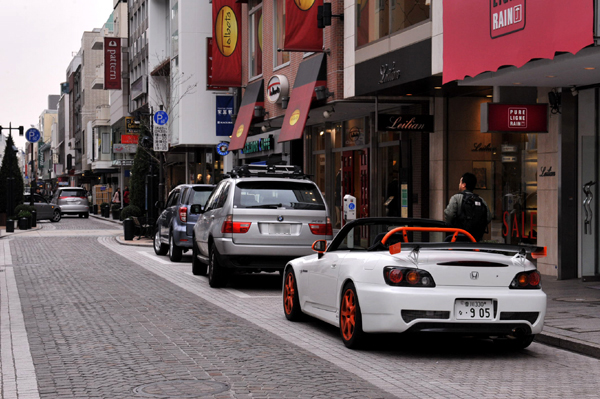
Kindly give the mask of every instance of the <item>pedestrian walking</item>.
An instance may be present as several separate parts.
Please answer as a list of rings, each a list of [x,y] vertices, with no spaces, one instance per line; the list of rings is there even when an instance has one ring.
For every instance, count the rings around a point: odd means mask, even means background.
[[[492,218],[487,204],[483,199],[473,192],[477,183],[477,179],[474,174],[467,172],[461,178],[459,182],[459,193],[452,196],[444,213],[446,223],[453,227],[463,229],[470,233],[477,241],[481,240]]]
[[[123,193],[123,200],[124,206],[128,206],[130,202],[129,195],[129,190],[128,186],[126,186]]]
[[[112,203],[115,204],[121,204],[121,201],[120,188],[117,188],[117,189],[114,194],[112,199]]]

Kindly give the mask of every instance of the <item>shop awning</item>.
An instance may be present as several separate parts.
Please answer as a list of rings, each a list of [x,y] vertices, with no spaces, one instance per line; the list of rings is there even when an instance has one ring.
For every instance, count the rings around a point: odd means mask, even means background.
[[[245,145],[246,139],[254,116],[255,106],[264,106],[264,81],[261,79],[248,85],[245,90],[239,112],[238,112],[231,139],[229,146],[229,150],[241,150]]]
[[[320,86],[326,86],[326,67],[325,54],[321,53],[307,59],[300,64],[283,122],[278,142],[288,141],[301,138],[303,133],[312,100],[316,97],[315,91],[315,87]]]
[[[471,2],[467,5],[459,1],[444,1],[443,20],[444,31],[443,44],[443,83],[463,79],[467,76],[474,77],[483,72],[494,72],[503,66],[512,66],[521,67],[532,59],[553,59],[557,53],[564,52],[575,54],[585,47],[594,43],[594,1],[535,1],[515,0],[510,2],[483,1]]]

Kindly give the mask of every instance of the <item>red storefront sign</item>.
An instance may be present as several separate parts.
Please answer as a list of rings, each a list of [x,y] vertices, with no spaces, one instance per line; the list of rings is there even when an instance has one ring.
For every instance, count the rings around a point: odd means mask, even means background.
[[[483,103],[481,106],[481,132],[531,133],[548,133],[548,104],[511,104]]]
[[[503,214],[503,223],[502,234],[505,238],[509,236],[517,238],[537,239],[536,231],[537,225],[537,211],[525,212],[516,213],[512,214],[506,210]]]
[[[137,134],[125,134],[121,135],[121,144],[138,144],[139,135]]]
[[[241,53],[242,49],[241,20],[241,4],[235,2],[235,0],[213,0],[212,6],[213,14],[213,35],[212,58],[212,79],[211,84],[217,86],[240,87],[242,79],[242,58]]]
[[[594,14],[593,1],[575,1],[553,0],[536,1],[528,0],[489,0],[467,1],[444,0],[443,11],[444,40],[443,47],[443,83],[463,79],[467,76],[474,76],[487,71],[497,71],[499,67],[506,65],[522,66],[534,58],[553,59],[556,52],[569,52],[574,54],[585,47],[594,43],[593,32]]]
[[[121,38],[105,37],[104,42],[104,90],[121,90]]]
[[[222,86],[216,86],[212,84],[213,78],[213,37],[206,37],[207,61],[207,71],[206,90],[228,90],[230,87]]]
[[[318,28],[317,16],[318,6],[323,6],[323,0],[285,0],[286,13],[285,16],[285,31],[284,50],[293,51],[316,52],[323,51],[323,29]]]

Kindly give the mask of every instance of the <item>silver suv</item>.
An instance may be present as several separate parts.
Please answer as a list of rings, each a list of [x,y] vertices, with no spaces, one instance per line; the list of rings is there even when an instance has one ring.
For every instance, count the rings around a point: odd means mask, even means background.
[[[89,217],[89,204],[87,195],[87,191],[83,188],[75,187],[60,187],[55,193],[52,199],[51,203],[60,207],[61,213],[62,215],[69,214],[74,214],[87,218]]]
[[[159,203],[159,208],[164,208],[157,220],[154,238],[154,250],[157,255],[164,255],[168,253],[169,259],[174,262],[180,261],[182,257],[182,252],[189,250],[192,246],[192,229],[198,217],[198,214],[189,214],[189,208],[194,204],[204,205],[207,199],[214,188],[214,185],[202,184],[182,184],[173,189],[169,194],[167,201],[166,208]]]
[[[325,202],[318,187],[295,166],[283,166],[245,165],[236,168],[220,182],[208,199],[204,210],[194,205],[190,212],[200,214],[193,230],[193,258],[192,271],[196,276],[208,274],[210,287],[220,287],[226,285],[229,272],[242,272],[281,271],[289,260],[312,253],[311,246],[318,239],[332,239],[332,227]]]

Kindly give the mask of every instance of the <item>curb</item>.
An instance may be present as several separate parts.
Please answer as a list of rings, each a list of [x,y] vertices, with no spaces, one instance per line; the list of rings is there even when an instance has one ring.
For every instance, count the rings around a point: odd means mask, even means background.
[[[141,241],[136,242],[136,240],[124,240],[124,237],[121,235],[117,235],[119,236],[115,236],[117,242],[122,245],[132,246],[147,247],[152,247],[153,245],[152,243],[144,242],[139,242]]]
[[[570,351],[576,353],[599,359],[600,359],[600,345],[595,344],[579,340],[575,338],[566,338],[563,336],[547,332],[541,332],[543,333],[537,334],[534,341],[540,343]]]

